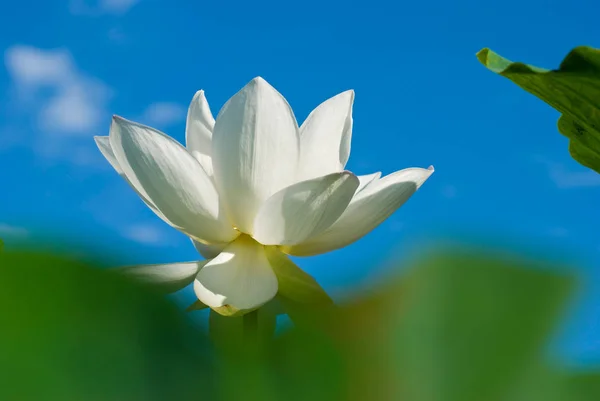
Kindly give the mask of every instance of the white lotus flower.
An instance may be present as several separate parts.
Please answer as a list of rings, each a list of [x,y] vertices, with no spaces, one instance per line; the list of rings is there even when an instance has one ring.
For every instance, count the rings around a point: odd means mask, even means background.
[[[381,173],[358,176],[344,169],[350,153],[354,91],[346,91],[320,104],[299,128],[292,110],[284,97],[260,77],[252,80],[222,107],[215,122],[203,91],[197,92],[190,105],[187,119],[186,148],[158,130],[117,117],[113,118],[109,136],[95,138],[101,152],[148,206],[164,221],[192,238],[198,250],[208,261],[133,267],[127,269],[132,273],[175,290],[194,281],[195,292],[200,301],[218,311],[252,310],[269,301],[279,292],[284,296],[293,297],[299,292],[296,284],[309,282],[311,277],[300,271],[285,255],[315,255],[343,247],[357,240],[375,228],[404,203],[432,173],[434,169],[408,168],[381,178]]]

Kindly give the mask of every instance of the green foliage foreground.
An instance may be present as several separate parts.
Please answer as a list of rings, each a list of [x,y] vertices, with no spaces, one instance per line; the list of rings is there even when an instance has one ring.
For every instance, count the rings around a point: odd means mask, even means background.
[[[483,255],[440,253],[412,266],[402,275],[370,293],[359,295],[346,305],[289,311],[297,326],[271,338],[272,327],[265,329],[259,314],[256,331],[248,330],[248,320],[211,315],[211,340],[201,328],[192,324],[194,315],[180,310],[161,295],[96,265],[56,255],[5,251],[0,258],[0,400],[130,400],[314,400],[499,401],[591,401],[600,399],[600,373],[570,371],[548,361],[548,346],[576,288],[574,279],[566,270]]]

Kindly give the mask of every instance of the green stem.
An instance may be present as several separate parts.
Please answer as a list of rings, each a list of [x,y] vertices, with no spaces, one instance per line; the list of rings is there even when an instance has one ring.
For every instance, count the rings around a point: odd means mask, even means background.
[[[253,348],[257,347],[259,335],[258,334],[258,311],[255,311],[248,313],[243,316],[243,336],[245,345]]]

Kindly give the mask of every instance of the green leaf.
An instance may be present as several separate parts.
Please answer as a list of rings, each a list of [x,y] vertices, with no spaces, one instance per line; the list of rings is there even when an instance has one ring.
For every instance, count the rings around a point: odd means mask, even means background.
[[[570,139],[569,150],[573,158],[583,165],[600,173],[600,50],[589,47],[577,47],[568,54],[557,70],[548,70],[517,62],[512,62],[486,48],[477,53],[478,60],[490,70],[511,80],[522,88],[538,97],[562,113],[558,126],[559,131]]]
[[[19,252],[5,251],[0,254],[0,376],[0,400],[68,401],[81,400],[112,400],[145,401],[198,399],[198,393],[205,399],[215,399],[212,349],[207,337],[197,330],[178,307],[153,291],[135,281],[117,274],[112,270],[58,255],[36,252]]]
[[[595,401],[600,400],[600,372],[596,371],[590,372],[574,373],[572,372],[565,374],[561,383],[561,389],[555,395],[554,401],[566,400],[573,401]]]
[[[565,307],[565,303],[572,292],[574,281],[567,273],[542,268],[526,261],[513,261],[493,256],[483,257],[446,254],[429,260],[413,268],[394,293],[401,294],[397,302],[403,305],[394,315],[389,316],[388,329],[394,332],[394,343],[381,350],[393,356],[399,377],[400,400],[464,401],[497,400],[517,381],[520,374],[540,356]]]
[[[600,400],[600,370],[587,368],[580,371],[574,370],[569,370],[563,367],[556,366],[556,363],[551,363],[544,361],[537,365],[534,365],[523,378],[523,381],[516,386],[513,392],[501,401],[593,401]]]
[[[326,325],[300,326],[283,339],[275,354],[283,361],[278,369],[283,377],[278,379],[289,400],[303,399],[320,400],[317,394],[338,393],[329,399],[427,401],[509,401],[504,397],[516,383],[524,370],[541,355],[563,311],[565,303],[573,288],[573,278],[564,272],[541,268],[526,261],[503,260],[494,256],[466,256],[454,253],[443,253],[414,265],[403,277],[389,279],[380,287],[331,313],[325,313]],[[304,383],[319,383],[320,389],[310,388]],[[339,391],[346,391],[351,397],[339,395]]]

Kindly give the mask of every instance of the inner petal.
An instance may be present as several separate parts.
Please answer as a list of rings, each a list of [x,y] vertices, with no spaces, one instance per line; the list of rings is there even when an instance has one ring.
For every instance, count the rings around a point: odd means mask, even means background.
[[[198,274],[194,283],[194,290],[200,301],[213,308],[217,308],[226,306],[241,310],[254,309],[269,301],[276,295],[278,288],[278,282],[266,256],[263,246],[247,235],[240,235],[237,239],[228,245],[222,252],[203,267]]]

